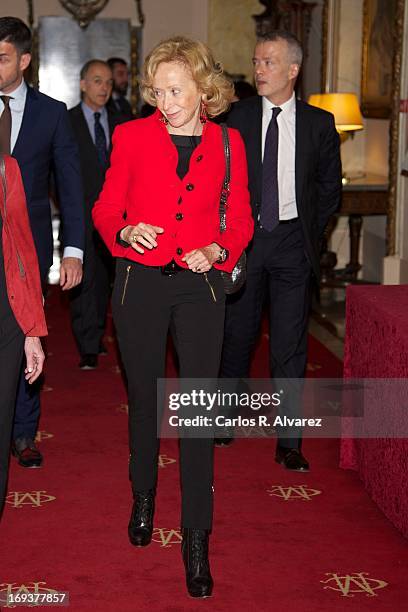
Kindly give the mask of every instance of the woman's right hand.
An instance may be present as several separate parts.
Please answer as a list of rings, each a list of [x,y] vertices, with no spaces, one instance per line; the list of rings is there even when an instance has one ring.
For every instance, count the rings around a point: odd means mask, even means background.
[[[120,238],[131,245],[131,247],[139,253],[143,254],[144,250],[140,244],[150,250],[158,246],[156,239],[158,234],[162,234],[165,230],[163,228],[149,224],[140,222],[136,226],[128,225],[121,231]]]
[[[25,374],[25,379],[31,384],[39,377],[43,369],[45,358],[40,339],[37,337],[26,336],[25,341],[24,348],[27,364],[24,372]]]

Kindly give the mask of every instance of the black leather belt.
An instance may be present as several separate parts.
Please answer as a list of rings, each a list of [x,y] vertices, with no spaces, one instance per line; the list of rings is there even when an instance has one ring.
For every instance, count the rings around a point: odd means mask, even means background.
[[[285,220],[281,220],[280,219],[279,224],[290,224],[295,223],[299,221],[299,217],[296,217],[291,219]]]
[[[300,221],[299,217],[297,217],[287,220],[281,220],[279,221],[279,225],[286,224],[292,224],[296,223]],[[264,233],[269,235],[271,233],[266,230],[263,227],[259,222],[259,219],[256,226],[256,230],[258,230],[258,232]]]
[[[163,266],[159,266],[160,272],[164,275],[171,276],[179,272],[183,272],[187,269],[180,266],[173,260],[172,261],[168,263]]]
[[[180,272],[184,271],[188,271],[188,269],[180,266],[173,260],[170,262],[162,266],[148,266],[132,260],[126,260],[135,266],[147,269],[151,269],[160,270],[161,274],[168,276],[171,276]]]

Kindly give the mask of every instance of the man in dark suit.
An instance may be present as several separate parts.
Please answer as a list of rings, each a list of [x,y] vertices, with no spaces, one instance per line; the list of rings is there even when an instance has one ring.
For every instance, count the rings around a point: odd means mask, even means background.
[[[31,227],[39,261],[41,280],[45,284],[49,267],[52,263],[53,243],[49,197],[49,178],[52,170],[55,177],[62,220],[62,237],[64,249],[60,275],[60,284],[63,290],[71,289],[81,281],[84,237],[82,190],[77,146],[72,133],[65,104],[57,101],[27,86],[23,77],[24,70],[30,65],[31,33],[27,26],[19,19],[12,17],[1,17],[0,22],[0,145],[2,152],[9,153],[18,161],[22,175]],[[43,458],[34,443],[40,412],[39,386],[28,386],[22,372],[17,398],[13,435],[14,440],[13,451],[23,467],[40,467]]]
[[[128,89],[128,76],[129,72],[127,62],[121,58],[114,57],[107,59],[107,62],[112,71],[113,79],[113,83],[112,94],[107,104],[109,110],[113,113],[120,115],[121,122],[132,120],[134,117],[131,106],[126,97]]]
[[[72,327],[81,358],[79,367],[84,370],[94,369],[97,365],[98,354],[107,353],[102,341],[105,328],[112,276],[112,257],[93,226],[91,214],[92,208],[102,188],[109,161],[111,146],[111,137],[115,126],[123,121],[120,115],[108,111],[106,105],[112,90],[112,71],[106,62],[96,59],[86,62],[81,71],[80,82],[82,102],[68,112],[72,127],[79,149],[84,193],[86,240],[84,260],[84,271],[82,283],[71,292],[70,297]]]
[[[255,79],[258,95],[235,103],[228,119],[229,126],[238,128],[245,142],[248,164],[248,177],[252,209],[256,227],[253,240],[248,251],[246,288],[230,299],[227,308],[221,377],[244,378],[248,376],[251,353],[259,330],[265,294],[269,296],[270,336],[270,364],[272,377],[279,380],[279,390],[284,387],[286,399],[282,396],[281,413],[293,416],[300,413],[300,386],[292,379],[302,379],[305,375],[307,360],[307,330],[311,293],[312,278],[318,282],[320,243],[328,218],[339,208],[341,193],[341,166],[338,136],[332,115],[295,99],[294,87],[302,62],[302,49],[298,40],[288,32],[276,31],[257,39],[253,61]],[[290,470],[307,471],[310,466],[301,451],[301,430],[280,428],[275,460]]]

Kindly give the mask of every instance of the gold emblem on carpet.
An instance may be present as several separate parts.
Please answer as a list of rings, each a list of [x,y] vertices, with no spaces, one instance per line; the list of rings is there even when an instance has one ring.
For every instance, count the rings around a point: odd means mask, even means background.
[[[40,581],[38,582],[31,582],[26,585],[25,584],[9,583],[0,583],[0,604],[6,608],[16,608],[17,604],[7,603],[13,600],[17,596],[24,596],[24,600],[27,596],[49,594],[55,594],[59,592],[45,586],[47,582]],[[25,607],[36,607],[42,604],[38,603],[31,603],[24,606]],[[18,606],[21,607],[23,603],[18,603]]]
[[[160,455],[159,454],[158,464],[159,468],[166,468],[167,466],[176,462],[176,459],[171,458],[164,454]]]
[[[152,539],[153,541],[161,544],[161,547],[169,548],[174,544],[180,544],[182,540],[181,530],[176,529],[154,528]]]
[[[311,488],[306,485],[300,485],[285,487],[276,485],[266,490],[270,496],[274,496],[279,497],[285,501],[299,500],[306,501],[311,501],[313,497],[322,493],[322,491]]]
[[[45,431],[38,431],[36,435],[35,441],[38,443],[44,441],[42,440],[53,438],[54,436],[55,435]]]
[[[364,594],[369,597],[374,597],[379,595],[374,591],[388,586],[388,583],[382,580],[370,578],[368,572],[357,572],[349,575],[339,575],[335,573],[325,573],[330,578],[320,581],[320,583],[328,585],[323,588],[338,591],[343,597],[354,597],[355,594]]]
[[[15,508],[21,508],[25,506],[30,506],[34,508],[41,507],[47,503],[55,500],[57,497],[50,495],[45,491],[39,491],[23,492],[15,491],[9,493],[6,498],[6,502]]]

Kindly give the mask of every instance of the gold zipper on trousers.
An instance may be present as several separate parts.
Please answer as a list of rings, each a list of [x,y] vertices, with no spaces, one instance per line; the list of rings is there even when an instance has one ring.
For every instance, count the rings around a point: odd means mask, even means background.
[[[205,280],[209,287],[211,292],[212,296],[214,302],[218,302],[217,301],[214,290],[211,284],[208,279],[207,273],[202,274],[204,275]]]
[[[128,265],[126,269],[126,275],[123,290],[121,304],[122,306],[124,303],[124,301],[126,293],[129,277],[130,272],[131,268],[131,265]]]

